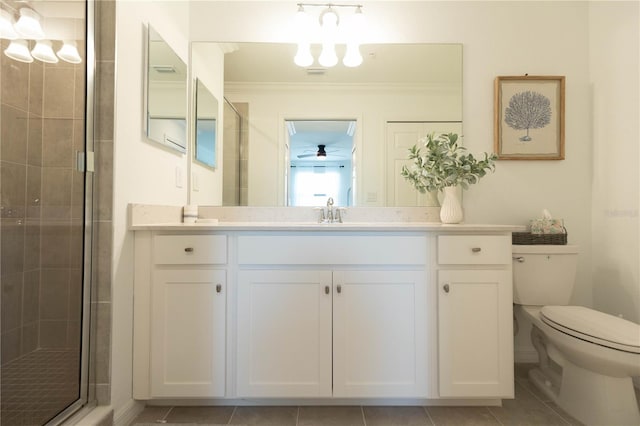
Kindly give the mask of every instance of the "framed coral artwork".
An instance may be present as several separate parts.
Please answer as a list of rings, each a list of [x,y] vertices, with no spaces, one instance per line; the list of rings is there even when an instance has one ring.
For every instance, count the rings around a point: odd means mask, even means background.
[[[563,160],[565,155],[564,124],[565,94],[565,76],[524,76],[500,76],[495,78],[494,87],[494,151],[500,160]]]

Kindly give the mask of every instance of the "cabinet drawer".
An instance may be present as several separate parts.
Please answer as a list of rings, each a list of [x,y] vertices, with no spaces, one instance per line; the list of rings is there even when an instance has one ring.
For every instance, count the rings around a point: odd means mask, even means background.
[[[466,235],[462,236],[438,236],[438,264],[511,264],[511,237],[506,235],[487,236],[483,235]]]
[[[154,237],[153,244],[153,262],[156,264],[225,264],[227,261],[227,249],[226,236],[222,235],[159,235]]]
[[[347,236],[329,236],[325,235],[303,236],[259,236],[242,236],[238,238],[238,264],[310,264],[317,265],[324,264],[349,265],[353,264],[372,265],[386,264],[393,265],[410,265],[425,264],[427,260],[427,247],[426,236],[351,235]]]

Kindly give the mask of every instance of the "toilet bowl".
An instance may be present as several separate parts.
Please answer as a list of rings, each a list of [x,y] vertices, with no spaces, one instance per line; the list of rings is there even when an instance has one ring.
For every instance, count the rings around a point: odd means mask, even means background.
[[[539,356],[539,366],[529,372],[530,379],[540,390],[576,419],[588,425],[640,425],[640,415],[632,381],[632,376],[640,376],[640,325],[611,315],[580,306],[567,306],[574,282],[577,253],[577,247],[565,246],[513,246],[514,260],[514,303],[532,323],[531,340]]]

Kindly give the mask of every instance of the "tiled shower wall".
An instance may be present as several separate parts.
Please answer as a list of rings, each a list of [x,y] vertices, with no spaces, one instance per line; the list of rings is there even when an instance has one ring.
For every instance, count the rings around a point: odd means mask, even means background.
[[[113,178],[114,91],[115,77],[115,23],[116,1],[112,0],[95,1],[95,37],[96,57],[94,119],[94,135],[96,166],[94,178],[93,257],[92,298],[92,321],[97,330],[93,335],[92,342],[90,381],[91,385],[95,385],[95,396],[99,405],[106,405],[110,404],[111,382],[111,324],[112,320],[111,285]]]
[[[2,132],[0,144],[2,199],[1,229],[2,331],[2,365],[36,349],[65,348],[78,348],[80,341],[80,305],[82,278],[82,231],[84,192],[83,174],[75,170],[75,151],[84,151],[84,104],[85,82],[83,66],[65,63],[46,64],[36,61],[30,64],[21,63],[2,55],[0,60],[2,84],[0,97]],[[2,48],[6,48],[7,41],[3,39]]]

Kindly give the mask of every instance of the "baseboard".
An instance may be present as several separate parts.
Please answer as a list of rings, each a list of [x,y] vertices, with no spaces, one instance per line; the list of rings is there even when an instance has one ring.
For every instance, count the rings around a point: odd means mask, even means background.
[[[126,426],[130,425],[135,418],[144,410],[145,404],[135,400],[131,399],[121,408],[114,412],[114,426]]]
[[[530,348],[516,348],[514,352],[514,363],[538,363],[538,354],[536,350],[532,347]]]

